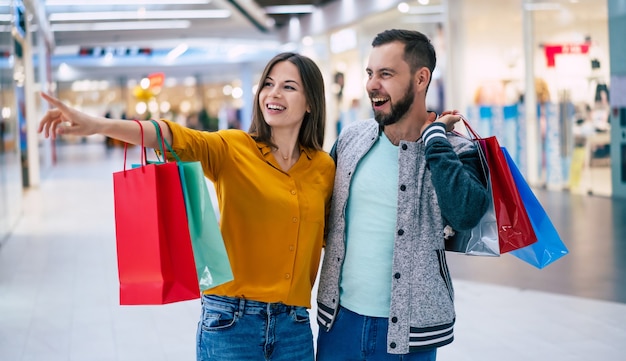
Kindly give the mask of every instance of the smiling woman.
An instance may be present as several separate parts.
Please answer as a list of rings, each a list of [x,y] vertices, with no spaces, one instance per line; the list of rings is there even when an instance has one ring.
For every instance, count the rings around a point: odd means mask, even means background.
[[[204,291],[202,298],[202,314],[197,333],[197,359],[254,360],[271,358],[278,361],[314,361],[313,340],[308,312],[312,288],[316,278],[324,237],[326,213],[331,196],[335,170],[334,160],[322,149],[325,125],[324,83],[320,70],[310,58],[294,53],[281,53],[272,58],[265,68],[258,84],[250,131],[224,130],[212,132],[194,130],[168,120],[159,120],[164,138],[183,161],[199,161],[207,178],[215,185],[220,211],[220,227],[235,280]],[[155,128],[145,121],[140,130],[135,122],[90,116],[66,105],[57,99],[45,94],[44,98],[56,108],[47,112],[41,121],[39,130],[47,136],[100,134],[129,143],[158,147]],[[274,337],[266,338],[268,328]]]

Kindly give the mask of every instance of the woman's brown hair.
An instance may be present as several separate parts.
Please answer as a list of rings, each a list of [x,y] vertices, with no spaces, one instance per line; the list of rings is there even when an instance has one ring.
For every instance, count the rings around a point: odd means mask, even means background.
[[[310,112],[305,113],[298,137],[299,144],[307,148],[321,150],[323,145],[324,137],[326,113],[324,82],[321,71],[315,63],[308,57],[296,53],[286,52],[277,55],[269,61],[265,68],[259,81],[258,89],[254,98],[254,106],[252,120],[249,132],[257,141],[264,142],[272,146],[276,146],[271,141],[271,128],[265,121],[259,101],[259,95],[268,76],[274,66],[279,62],[288,61],[296,66],[302,80],[306,101],[310,108]]]

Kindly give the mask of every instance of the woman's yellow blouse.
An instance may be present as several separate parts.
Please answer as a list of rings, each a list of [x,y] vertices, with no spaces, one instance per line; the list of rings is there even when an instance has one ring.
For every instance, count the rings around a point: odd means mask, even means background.
[[[316,278],[324,237],[325,221],[334,183],[335,163],[326,152],[302,148],[300,158],[288,172],[281,171],[267,144],[258,143],[246,132],[239,130],[224,130],[216,132],[199,132],[182,126],[170,121],[166,121],[173,135],[172,147],[182,161],[200,161],[206,177],[214,183],[219,204],[221,230],[234,275],[234,280],[206,291],[210,294],[244,298],[264,302],[280,302],[289,305],[310,307],[311,291]]]

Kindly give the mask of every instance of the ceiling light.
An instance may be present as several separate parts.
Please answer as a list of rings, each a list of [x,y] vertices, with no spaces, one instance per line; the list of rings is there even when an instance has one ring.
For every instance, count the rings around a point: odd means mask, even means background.
[[[167,113],[171,109],[171,105],[168,101],[164,101],[159,105],[159,109],[161,113]]]
[[[138,102],[135,107],[135,110],[138,115],[144,115],[147,110],[147,104],[144,102]]]
[[[6,106],[2,108],[2,110],[1,114],[3,119],[7,119],[10,118],[11,114],[11,108],[7,106]]]
[[[524,6],[525,10],[530,11],[548,11],[561,10],[561,6],[559,3],[551,2],[547,2],[543,3],[525,3]]]
[[[188,113],[191,109],[191,104],[188,100],[184,100],[180,103],[179,108],[180,112],[181,112],[184,114]]]
[[[352,28],[346,28],[330,34],[330,48],[332,53],[336,54],[357,47],[357,38],[356,31]]]
[[[243,92],[242,88],[238,87],[234,87],[232,91],[232,92],[231,96],[235,99],[239,99],[243,96]]]
[[[409,11],[410,7],[406,2],[402,2],[397,5],[398,12],[399,10],[402,13],[407,13]]]
[[[211,3],[211,0],[133,0],[132,5],[161,5],[206,4]],[[90,6],[126,5],[130,5],[128,0],[92,0],[88,2],[85,1],[80,4],[81,7]],[[76,0],[47,0],[45,6],[76,6]]]
[[[283,5],[281,6],[269,6],[264,8],[267,14],[298,14],[311,13],[315,10],[315,6],[311,5]]]
[[[49,17],[50,22],[71,21],[85,21],[108,20],[127,20],[150,19],[189,19],[222,18],[228,18],[232,13],[228,10],[185,10],[171,11],[147,11],[143,12],[129,11],[86,12],[60,13],[52,13]]]
[[[444,14],[445,10],[443,5],[431,5],[427,6],[411,7],[407,10],[409,14],[420,15],[439,14]]]
[[[170,61],[173,61],[188,50],[188,45],[184,43],[181,43],[167,54],[166,58]]]
[[[92,23],[62,24],[51,24],[51,30],[55,32],[84,31],[104,31],[127,30],[138,30],[161,29],[182,29],[190,27],[190,21],[186,20],[177,20],[173,21],[152,21],[130,22],[114,22]]]

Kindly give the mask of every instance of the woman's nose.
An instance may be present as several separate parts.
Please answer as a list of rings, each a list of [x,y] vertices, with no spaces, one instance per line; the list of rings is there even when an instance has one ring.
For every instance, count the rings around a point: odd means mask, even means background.
[[[274,97],[279,97],[281,95],[280,91],[278,87],[273,87],[270,89],[269,96]]]

